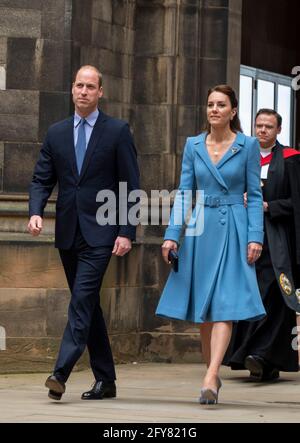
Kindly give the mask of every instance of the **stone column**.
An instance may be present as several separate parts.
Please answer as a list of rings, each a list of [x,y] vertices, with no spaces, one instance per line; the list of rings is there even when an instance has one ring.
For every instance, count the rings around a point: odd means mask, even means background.
[[[200,99],[201,103],[205,104],[206,94],[209,87],[222,83],[229,83],[238,93],[239,85],[239,81],[241,49],[241,30],[242,8],[242,0],[202,0],[201,17],[200,61]]]
[[[200,131],[205,121],[203,113],[208,88],[216,84],[229,82],[238,92],[239,79],[241,24],[241,0],[155,0],[150,2],[146,0],[138,0],[136,8],[136,28],[134,66],[134,81],[132,98],[134,112],[133,125],[141,156],[141,164],[155,170],[156,174],[145,174],[143,184],[146,190],[165,187],[169,188],[176,185],[179,169],[174,153],[181,155],[186,137]]]
[[[73,74],[82,64],[92,64],[98,67],[103,75],[103,81],[104,95],[100,103],[101,109],[115,117],[130,120],[131,116],[131,99],[133,71],[132,67],[134,46],[134,36],[135,0],[81,0],[73,0],[73,12],[72,41],[73,47],[72,68]]]

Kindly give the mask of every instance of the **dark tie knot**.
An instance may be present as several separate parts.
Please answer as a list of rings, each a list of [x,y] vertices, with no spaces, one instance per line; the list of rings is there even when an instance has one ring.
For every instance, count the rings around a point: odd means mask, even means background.
[[[85,118],[82,118],[80,121],[80,125],[83,126],[85,126],[83,125],[87,122]]]

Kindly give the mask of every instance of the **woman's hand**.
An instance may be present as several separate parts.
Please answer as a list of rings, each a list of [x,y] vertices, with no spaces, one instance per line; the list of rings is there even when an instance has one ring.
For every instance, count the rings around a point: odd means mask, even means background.
[[[262,251],[262,245],[259,243],[252,242],[248,244],[248,251],[247,258],[248,264],[252,264],[255,263],[260,256]]]
[[[170,250],[174,250],[177,251],[178,246],[176,242],[175,241],[167,240],[163,242],[162,249],[162,255],[165,262],[169,264],[170,263],[168,259],[168,255]]]

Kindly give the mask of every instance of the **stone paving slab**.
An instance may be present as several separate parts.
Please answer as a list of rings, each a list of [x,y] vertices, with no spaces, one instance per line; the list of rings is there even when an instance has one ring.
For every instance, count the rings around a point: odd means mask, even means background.
[[[74,372],[68,382],[66,392],[60,402],[51,401],[47,396],[47,390],[43,385],[48,374],[17,374],[0,376],[0,423],[7,423],[205,423],[215,422],[256,423],[300,423],[300,373],[282,373],[281,379],[273,383],[258,383],[249,380],[247,371],[232,371],[228,368],[222,367],[221,374],[223,382],[218,405],[212,406],[203,406],[196,403],[205,369],[205,365],[189,364],[138,364],[117,365],[117,374],[118,398],[99,401],[82,401],[80,397],[82,392],[88,389],[94,379],[90,371]]]

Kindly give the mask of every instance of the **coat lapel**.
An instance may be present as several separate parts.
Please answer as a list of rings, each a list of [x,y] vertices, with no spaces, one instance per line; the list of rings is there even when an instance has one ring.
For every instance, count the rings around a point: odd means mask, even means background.
[[[81,171],[79,178],[79,182],[81,180],[85,173],[94,150],[102,134],[103,129],[105,121],[107,120],[107,116],[103,113],[100,110],[98,118],[95,124],[89,141],[84,159]]]
[[[227,151],[217,164],[215,165],[217,169],[219,169],[229,160],[234,156],[237,155],[243,146],[245,142],[245,135],[240,132],[238,132],[236,137],[235,140],[232,145]]]
[[[202,133],[197,137],[195,143],[194,141],[195,146],[195,150],[196,152],[201,158],[209,170],[218,182],[226,189],[228,189],[228,188],[221,175],[216,167],[212,162],[207,151],[206,144],[205,146],[205,141],[207,133]]]
[[[273,154],[271,162],[269,166],[268,174],[267,179],[265,183],[265,196],[266,200],[275,200],[280,198],[284,177],[284,165],[283,150],[283,146],[278,143],[278,140],[274,149],[273,150]]]

